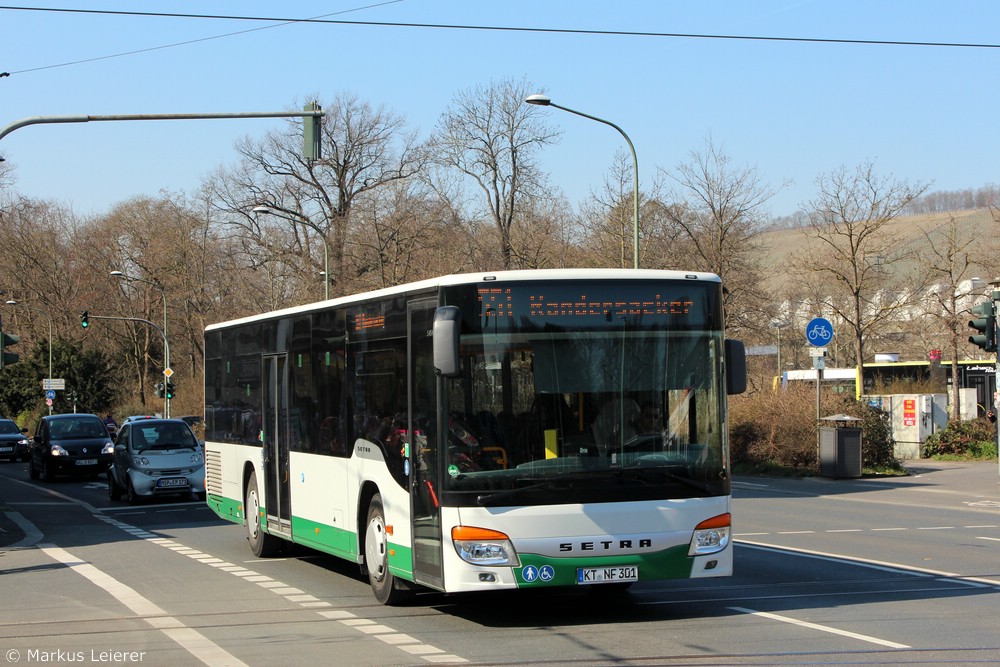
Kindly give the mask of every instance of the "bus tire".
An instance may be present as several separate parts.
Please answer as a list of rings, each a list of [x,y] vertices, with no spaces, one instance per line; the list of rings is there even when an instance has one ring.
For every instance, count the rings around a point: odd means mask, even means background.
[[[382,503],[380,494],[375,494],[370,501],[367,517],[364,539],[365,564],[372,590],[377,601],[384,605],[397,605],[411,598],[414,592],[390,572],[388,561],[388,540]]]
[[[259,558],[265,558],[273,556],[281,550],[281,539],[264,532],[261,521],[260,502],[258,489],[255,477],[251,475],[246,490],[244,506],[245,510],[245,522],[247,529],[247,537],[252,553]]]

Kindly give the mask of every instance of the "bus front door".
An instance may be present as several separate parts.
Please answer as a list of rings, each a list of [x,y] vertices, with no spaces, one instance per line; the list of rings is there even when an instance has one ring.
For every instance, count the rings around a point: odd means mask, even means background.
[[[285,355],[273,355],[263,357],[263,398],[264,402],[262,430],[266,512],[268,532],[290,535],[289,465],[288,412],[288,373]]]
[[[437,495],[440,465],[437,449],[438,419],[437,380],[433,364],[433,339],[431,335],[436,299],[409,303],[408,318],[408,384],[410,491],[413,544],[414,581],[438,589],[443,589],[442,536],[440,509]]]

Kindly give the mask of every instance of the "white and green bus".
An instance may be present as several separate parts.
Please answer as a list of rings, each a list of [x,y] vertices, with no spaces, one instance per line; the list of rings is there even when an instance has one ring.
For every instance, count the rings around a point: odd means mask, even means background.
[[[457,592],[588,585],[622,589],[637,581],[730,575],[732,568],[730,467],[727,440],[727,394],[744,390],[746,374],[742,342],[724,339],[721,280],[714,274],[612,269],[606,270],[539,270],[453,275],[212,325],[205,332],[206,372],[205,401],[207,502],[220,517],[245,525],[252,553],[264,558],[291,541],[359,563],[380,603],[397,604],[421,589]]]

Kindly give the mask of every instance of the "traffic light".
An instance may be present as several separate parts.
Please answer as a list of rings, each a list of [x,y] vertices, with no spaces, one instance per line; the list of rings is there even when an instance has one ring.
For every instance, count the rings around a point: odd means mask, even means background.
[[[20,341],[19,336],[12,334],[7,334],[2,331],[2,320],[0,320],[0,370],[7,365],[13,364],[19,360],[19,355],[15,353],[6,352],[7,347],[15,344]]]
[[[970,336],[968,340],[987,352],[997,352],[996,315],[993,301],[985,301],[972,307],[972,312],[975,318],[969,321],[968,325],[980,333]]]
[[[173,399],[175,395],[175,386],[173,382],[168,380],[165,385],[165,397],[168,399]]]
[[[303,157],[311,161],[321,159],[322,120],[322,116],[307,116],[303,118]],[[322,108],[316,102],[305,104],[304,111],[322,111]]]
[[[84,310],[81,315],[81,325],[84,329],[89,327],[89,312],[86,310]]]
[[[159,398],[163,398],[165,394],[165,387],[163,382],[158,382],[155,386],[155,395]]]

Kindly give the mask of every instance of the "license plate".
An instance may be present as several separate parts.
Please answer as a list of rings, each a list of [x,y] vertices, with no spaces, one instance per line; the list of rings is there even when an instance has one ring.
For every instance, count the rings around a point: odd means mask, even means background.
[[[7,446],[9,447],[0,447],[0,453],[4,453],[13,452],[14,450],[15,449],[11,446]]]
[[[613,566],[615,567],[581,568],[577,568],[577,583],[581,585],[617,582],[634,582],[638,581],[638,571],[637,566]]]
[[[166,478],[157,480],[156,486],[159,488],[171,488],[184,487],[188,486],[188,480],[185,478]]]
[[[82,466],[91,465],[95,465],[98,463],[98,459],[80,459],[75,461],[75,465]]]

